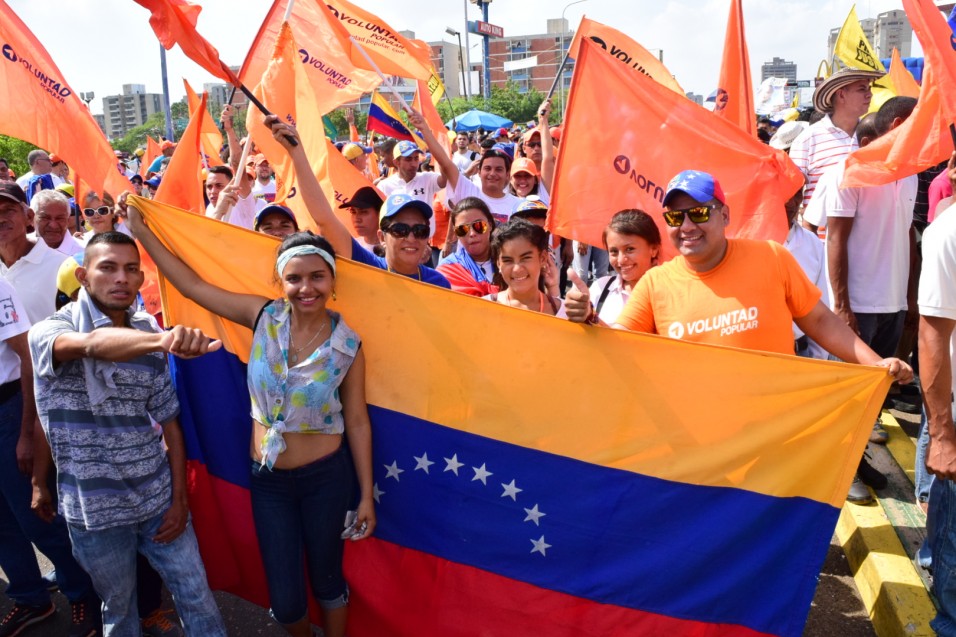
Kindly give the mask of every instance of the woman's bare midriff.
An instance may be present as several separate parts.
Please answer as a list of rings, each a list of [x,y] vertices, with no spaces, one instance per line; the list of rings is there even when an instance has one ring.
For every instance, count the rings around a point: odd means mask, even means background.
[[[282,435],[287,447],[285,451],[278,455],[274,465],[274,469],[292,469],[306,465],[332,453],[340,447],[342,442],[342,434],[300,433],[287,432]],[[269,428],[254,420],[253,425],[253,434],[250,446],[250,453],[252,458],[259,462],[263,459],[258,445]]]

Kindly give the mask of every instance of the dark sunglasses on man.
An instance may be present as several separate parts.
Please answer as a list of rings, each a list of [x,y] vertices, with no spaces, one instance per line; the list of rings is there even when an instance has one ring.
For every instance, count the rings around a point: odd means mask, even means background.
[[[419,224],[411,225],[400,222],[389,224],[389,226],[383,231],[395,237],[401,239],[407,238],[411,234],[417,239],[427,239],[430,235],[430,228],[428,224]]]
[[[665,221],[668,226],[676,228],[682,226],[686,215],[694,224],[702,224],[710,221],[711,212],[716,208],[716,204],[694,206],[684,209],[668,210],[663,213]]]

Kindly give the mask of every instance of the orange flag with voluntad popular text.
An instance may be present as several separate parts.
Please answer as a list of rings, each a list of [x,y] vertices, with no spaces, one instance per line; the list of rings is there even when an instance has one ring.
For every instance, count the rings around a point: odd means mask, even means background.
[[[183,0],[134,0],[139,4],[151,12],[149,22],[160,43],[167,51],[177,43],[184,54],[210,73],[226,82],[237,85],[238,79],[228,66],[220,60],[218,50],[197,32],[197,19],[203,7]]]
[[[202,152],[205,158],[205,163],[212,166],[219,165],[223,163],[219,155],[223,142],[222,135],[207,108],[201,123],[201,144]],[[190,116],[194,114],[199,107],[201,101],[200,96],[195,93],[184,77],[184,83]]]
[[[162,154],[159,143],[150,136],[147,135],[146,140],[146,147],[140,168],[140,174],[145,180],[149,167],[153,161]]]
[[[731,0],[731,4],[726,33],[722,64],[714,109],[715,114],[736,124],[743,130],[756,138],[756,127],[754,103],[754,93],[750,71],[749,55],[746,42],[742,5],[742,0]]]
[[[207,97],[205,92],[200,99],[199,107],[191,116],[188,124],[174,151],[155,196],[157,201],[199,214],[205,214],[205,204],[203,188],[201,152],[202,123],[206,110]]]
[[[948,126],[956,121],[956,55],[953,32],[932,0],[903,0],[903,7],[922,46],[925,59],[922,82],[917,105],[908,119],[896,128],[865,147],[853,152],[847,159],[847,165],[842,187],[857,187],[887,184],[939,164],[952,154],[954,147]]]
[[[679,172],[690,169],[712,173],[722,185],[730,210],[729,236],[783,241],[788,229],[783,205],[805,181],[801,173],[785,154],[762,143],[736,125],[639,73],[633,73],[604,53],[588,39],[582,45],[572,83],[556,170],[548,227],[554,234],[594,245],[602,244],[602,233],[612,215],[621,209],[642,208],[655,219],[663,236],[667,235],[661,212],[667,183]],[[666,239],[663,246],[666,257],[674,255],[674,247]]]
[[[124,175],[118,170],[116,157],[105,136],[88,109],[69,85],[49,54],[27,27],[4,1],[0,0],[0,42],[3,48],[0,63],[0,133],[26,141],[59,156],[97,191],[107,191],[114,195],[133,188]]]
[[[607,54],[623,63],[628,67],[647,76],[675,92],[683,96],[684,91],[670,72],[659,59],[638,43],[618,30],[582,16],[579,27],[573,39],[569,49],[571,57],[577,60],[580,55],[580,41],[586,38],[596,43]]]

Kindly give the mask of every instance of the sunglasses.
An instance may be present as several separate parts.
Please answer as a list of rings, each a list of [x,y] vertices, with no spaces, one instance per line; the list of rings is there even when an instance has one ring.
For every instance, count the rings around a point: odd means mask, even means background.
[[[112,211],[110,207],[106,206],[102,206],[95,209],[91,208],[86,208],[82,211],[86,217],[92,217],[96,215],[105,216],[111,214]]]
[[[403,239],[407,237],[411,234],[417,239],[427,239],[430,235],[430,228],[428,224],[420,224],[410,225],[405,223],[397,222],[388,226],[384,231],[396,238]]]
[[[474,230],[475,233],[480,235],[486,233],[490,229],[490,225],[485,220],[477,220],[471,223],[461,224],[454,227],[455,234],[459,237],[463,237],[467,236],[470,230]]]
[[[678,227],[682,226],[686,215],[693,223],[698,224],[706,223],[710,220],[711,212],[717,207],[713,204],[690,207],[690,208],[675,210],[668,210],[663,213],[666,224],[671,227]]]
[[[539,148],[543,145],[539,142],[528,142],[524,145],[530,148]]]

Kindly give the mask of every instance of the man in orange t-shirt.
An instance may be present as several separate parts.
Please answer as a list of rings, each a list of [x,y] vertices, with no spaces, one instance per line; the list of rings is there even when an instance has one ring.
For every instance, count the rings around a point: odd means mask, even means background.
[[[663,202],[669,238],[680,254],[666,264],[652,269],[639,281],[614,327],[662,335],[689,341],[794,355],[791,321],[832,354],[847,362],[885,366],[898,381],[907,382],[913,377],[911,367],[897,358],[881,359],[820,301],[820,291],[809,281],[793,257],[781,246],[773,242],[726,238],[730,211],[719,183],[708,173],[686,169],[669,182]],[[573,285],[565,301],[569,320],[580,322],[596,322],[586,286],[569,271]]]

